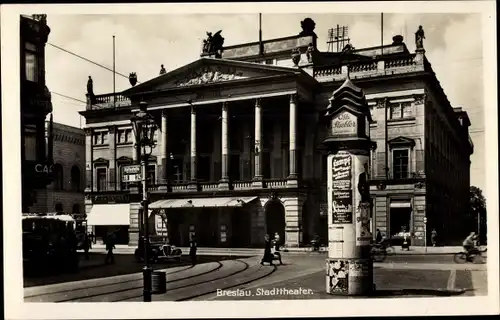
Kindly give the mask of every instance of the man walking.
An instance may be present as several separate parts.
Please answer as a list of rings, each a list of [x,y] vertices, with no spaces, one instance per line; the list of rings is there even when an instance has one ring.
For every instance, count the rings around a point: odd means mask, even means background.
[[[114,237],[113,233],[111,232],[110,232],[106,235],[105,242],[107,253],[105,260],[105,263],[108,264],[114,264],[114,256],[113,249],[115,248]]]
[[[433,247],[437,247],[436,246],[437,240],[436,242],[437,235],[437,231],[433,227],[431,234],[431,242]]]

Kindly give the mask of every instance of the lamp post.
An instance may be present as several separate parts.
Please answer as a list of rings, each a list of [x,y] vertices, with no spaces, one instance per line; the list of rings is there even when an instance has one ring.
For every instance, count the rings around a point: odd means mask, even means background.
[[[153,118],[147,111],[147,103],[143,101],[139,103],[140,110],[133,116],[131,120],[136,138],[136,148],[139,148],[139,153],[141,161],[142,171],[141,179],[142,181],[142,201],[144,230],[143,237],[144,245],[143,245],[145,265],[143,269],[143,282],[144,280],[143,294],[144,302],[151,302],[151,279],[152,269],[149,263],[149,259],[148,255],[149,251],[148,208],[147,171],[148,158],[151,154],[153,149],[156,145],[154,138],[154,133],[156,126],[156,124]]]

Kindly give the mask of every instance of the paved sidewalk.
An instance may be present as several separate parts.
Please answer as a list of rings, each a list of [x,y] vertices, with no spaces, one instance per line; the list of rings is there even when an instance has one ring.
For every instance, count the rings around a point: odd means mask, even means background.
[[[258,248],[219,248],[199,247],[197,251],[197,255],[229,255],[234,256],[257,255],[261,255],[264,249]],[[420,247],[412,246],[409,251],[400,249],[402,247],[394,247],[396,254],[406,255],[409,254],[454,254],[463,251],[463,248],[458,246]],[[136,248],[136,247],[125,245],[117,245],[114,251],[115,254],[133,254]],[[307,253],[312,252],[312,247],[299,247],[297,248],[286,248],[282,249],[283,252],[294,253]],[[97,252],[102,253],[106,251],[104,245],[100,244],[95,244],[89,252]],[[180,247],[184,255],[189,253],[189,248],[185,247]],[[321,247],[319,251],[327,253],[328,248]]]

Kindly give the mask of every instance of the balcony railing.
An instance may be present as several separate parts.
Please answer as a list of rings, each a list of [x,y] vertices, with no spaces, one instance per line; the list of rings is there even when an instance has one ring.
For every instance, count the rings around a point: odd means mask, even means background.
[[[417,71],[424,71],[424,65],[423,61],[418,61],[415,54],[413,54],[403,58],[385,58],[378,60],[353,62],[348,66],[333,66],[315,67],[314,72],[314,77],[320,82],[324,82],[344,80],[347,76],[348,72],[351,78],[370,78],[370,77]]]
[[[131,106],[131,100],[124,96],[119,93],[110,93],[108,94],[95,95],[93,98],[87,95],[87,110],[97,110],[118,107],[122,107]]]

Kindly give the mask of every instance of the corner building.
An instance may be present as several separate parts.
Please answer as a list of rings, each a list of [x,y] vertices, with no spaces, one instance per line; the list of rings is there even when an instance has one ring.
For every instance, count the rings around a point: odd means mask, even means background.
[[[370,128],[371,137],[377,144],[371,155],[371,192],[374,203],[372,226],[391,236],[404,227],[414,233],[411,245],[424,245],[424,216],[429,233],[434,227],[445,241],[452,241],[452,234],[461,237],[465,230],[458,231],[461,216],[467,209],[471,144],[468,132],[469,121],[466,112],[451,107],[422,49],[409,53],[401,36],[394,37],[394,43],[381,47],[358,49],[348,46],[341,52],[319,52],[316,47],[316,36],[310,28],[295,36],[239,45],[224,48],[218,58],[206,53],[198,60],[117,94],[87,96],[88,108],[80,113],[86,118],[86,210],[89,226],[118,230],[123,235],[122,242],[136,245],[143,226],[139,188],[124,177],[124,168],[138,161],[139,156],[133,147],[135,140],[130,120],[140,101],[145,100],[159,127],[155,135],[158,144],[153,152],[147,169],[152,213],[147,222],[154,233],[167,235],[173,244],[187,246],[190,232],[196,232],[199,246],[254,247],[263,245],[265,234],[279,233],[286,247],[306,246],[316,233],[327,244],[327,190],[326,153],[321,145],[327,130],[322,117],[332,94],[348,77],[365,92],[375,121]]]

